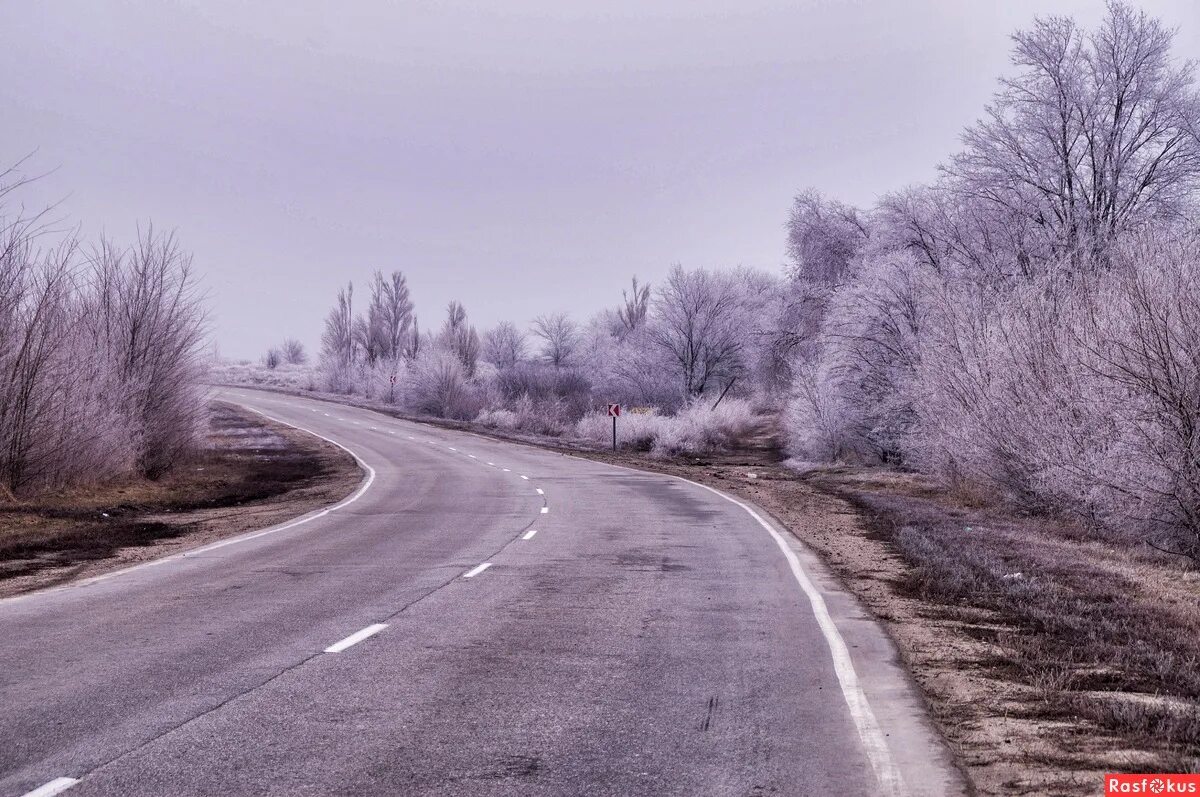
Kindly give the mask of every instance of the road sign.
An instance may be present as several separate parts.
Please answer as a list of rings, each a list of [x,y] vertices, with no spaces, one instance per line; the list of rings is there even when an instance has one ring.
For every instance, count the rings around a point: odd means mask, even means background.
[[[608,416],[616,418],[621,415],[621,404],[608,404]]]

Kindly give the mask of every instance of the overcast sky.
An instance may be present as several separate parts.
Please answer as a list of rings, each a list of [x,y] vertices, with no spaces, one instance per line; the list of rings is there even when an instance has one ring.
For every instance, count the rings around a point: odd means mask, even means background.
[[[6,0],[0,4],[0,159],[12,161],[36,149],[32,171],[55,170],[23,195],[29,206],[62,200],[60,213],[80,223],[84,232],[130,239],[140,222],[178,229],[212,296],[213,332],[225,356],[253,358],[283,337],[296,336],[315,348],[335,291],[349,279],[362,286],[374,269],[407,273],[423,327],[439,324],[447,301],[460,298],[480,329],[504,318],[524,324],[541,312],[567,310],[583,318],[616,301],[631,275],[658,280],[671,265],[781,267],[790,197],[808,185],[861,205],[908,183],[928,180],[984,104],[1007,65],[1010,32],[1041,12],[1069,13],[1091,24],[1103,11],[1100,0],[840,2],[729,0],[501,2],[502,10],[455,2],[305,3],[294,0],[196,3]],[[1180,29],[1177,53],[1200,57],[1200,2],[1156,0],[1142,6]]]

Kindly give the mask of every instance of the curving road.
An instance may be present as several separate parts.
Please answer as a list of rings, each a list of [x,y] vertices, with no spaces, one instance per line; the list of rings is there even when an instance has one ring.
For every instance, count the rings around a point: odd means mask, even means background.
[[[0,602],[0,795],[116,795],[365,794],[646,795],[953,794],[963,789],[884,636],[797,545],[755,510],[699,485],[471,435],[398,421],[364,410],[283,395],[228,389],[221,396],[340,443],[359,457],[366,475],[357,493],[330,511],[76,585]]]

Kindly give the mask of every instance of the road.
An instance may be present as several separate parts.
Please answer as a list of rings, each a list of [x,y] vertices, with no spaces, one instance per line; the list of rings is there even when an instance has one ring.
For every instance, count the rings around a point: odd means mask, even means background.
[[[332,510],[91,581],[0,602],[0,795],[116,795],[365,794],[644,795],[959,794],[962,785],[883,634],[798,545],[753,508],[679,478],[618,468],[531,447],[394,420],[368,411],[284,395],[226,388],[221,396],[341,444],[358,456],[366,474],[358,491]]]

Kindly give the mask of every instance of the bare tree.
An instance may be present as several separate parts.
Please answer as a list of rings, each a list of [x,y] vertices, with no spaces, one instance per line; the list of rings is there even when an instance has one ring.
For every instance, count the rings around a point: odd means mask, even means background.
[[[483,358],[501,368],[510,368],[525,358],[526,352],[526,343],[525,334],[511,322],[503,321],[485,334],[483,342]]]
[[[284,361],[284,357],[280,349],[273,347],[268,350],[263,359],[263,364],[269,369],[274,370]]]
[[[307,362],[308,358],[304,345],[298,340],[293,338],[289,338],[284,340],[280,348],[280,353],[284,362],[293,365],[301,365]]]
[[[393,272],[386,280],[378,270],[371,281],[371,297],[365,318],[359,318],[354,321],[355,336],[369,364],[382,360],[394,360],[402,356],[409,328],[413,321],[413,305],[410,299],[406,278],[400,271]]]
[[[620,337],[623,338],[634,332],[642,326],[646,320],[650,302],[651,288],[650,284],[640,285],[635,275],[632,279],[631,292],[622,291],[623,303],[618,309],[617,314],[621,327]]]
[[[335,306],[326,318],[324,332],[322,338],[323,358],[329,362],[344,368],[348,367],[353,363],[354,340],[353,290],[352,282],[339,291]]]
[[[405,335],[403,345],[403,354],[407,359],[412,360],[416,359],[419,355],[422,347],[422,339],[418,319],[414,313],[409,332]]]
[[[543,341],[541,354],[544,360],[557,368],[565,367],[571,363],[579,342],[578,328],[565,312],[540,316],[534,320],[534,334]]]
[[[450,301],[447,310],[447,317],[439,338],[441,345],[456,356],[465,368],[468,377],[474,376],[480,354],[481,343],[476,329],[468,324],[466,309],[459,301]]]
[[[104,246],[93,259],[92,278],[108,349],[116,359],[119,375],[125,387],[124,405],[134,427],[140,429],[137,445],[138,466],[142,473],[153,478],[170,468],[174,461],[194,446],[204,409],[198,389],[205,324],[202,300],[191,271],[191,258],[181,251],[173,234],[157,235],[150,227],[122,257],[114,257],[115,248]]]
[[[677,265],[671,271],[665,284],[659,289],[653,307],[654,323],[649,326],[649,339],[668,354],[678,370],[679,385],[684,396],[689,399],[703,394],[714,378],[737,375],[741,365],[739,358],[745,342],[735,322],[739,294],[730,276],[699,269],[690,272]]]
[[[1013,62],[1022,72],[1005,80],[983,119],[964,133],[965,150],[946,168],[963,200],[1000,214],[995,226],[1018,223],[1043,234],[1045,251],[1029,254],[1051,258],[1065,252],[1076,266],[1085,258],[1100,261],[1117,235],[1152,219],[1178,219],[1188,210],[1200,181],[1200,99],[1192,84],[1191,66],[1177,64],[1169,54],[1174,32],[1125,3],[1111,0],[1103,24],[1089,35],[1067,17],[1038,18],[1031,29],[1015,33]]]

